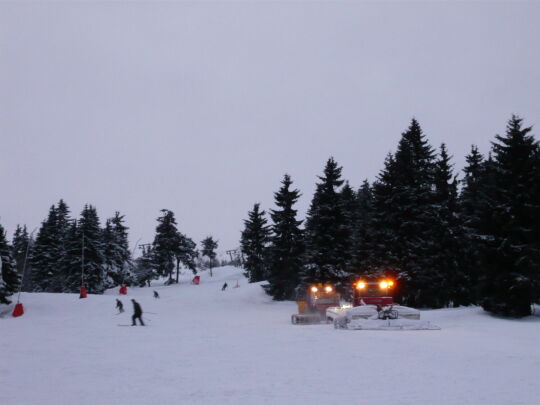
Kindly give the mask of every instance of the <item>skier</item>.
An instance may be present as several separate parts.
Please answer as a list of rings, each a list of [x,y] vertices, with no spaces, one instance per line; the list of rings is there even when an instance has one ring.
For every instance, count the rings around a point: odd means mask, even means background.
[[[157,299],[160,298],[158,293],[155,289],[153,292],[154,299],[155,298]]]
[[[222,291],[223,291],[227,288],[228,284],[225,282],[222,287]]]
[[[123,303],[118,299],[116,299],[116,307],[117,309],[118,307],[119,313],[123,313],[124,311],[123,307]]]
[[[136,319],[138,319],[141,325],[141,326],[145,326],[145,325],[142,319],[142,309],[139,303],[132,299],[133,306],[134,312],[132,316],[132,326],[136,326]]]

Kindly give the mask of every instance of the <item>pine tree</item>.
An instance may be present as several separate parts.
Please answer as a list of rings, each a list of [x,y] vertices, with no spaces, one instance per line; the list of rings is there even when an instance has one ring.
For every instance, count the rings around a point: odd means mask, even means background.
[[[152,245],[153,257],[153,261],[156,270],[161,277],[168,277],[167,285],[174,282],[173,273],[180,243],[180,235],[178,231],[175,217],[173,212],[166,209],[161,209],[162,215],[157,219],[158,223],[156,230],[156,234]]]
[[[396,294],[406,305],[424,307],[435,307],[442,306],[439,289],[444,275],[439,272],[434,263],[434,241],[436,237],[437,209],[435,202],[434,166],[434,151],[427,141],[418,122],[414,118],[407,131],[403,133],[395,155],[387,157],[384,168],[373,188],[374,198],[374,212],[371,228],[373,232],[373,248],[370,259],[370,264],[373,272],[389,273],[398,278],[400,289]]]
[[[462,186],[461,192],[459,198],[460,206],[460,210],[463,216],[463,221],[465,222],[465,226],[474,226],[478,221],[478,201],[480,197],[480,185],[484,159],[477,147],[473,144],[470,154],[466,156],[466,166],[463,170],[464,174],[464,178],[461,180]]]
[[[266,276],[268,254],[267,250],[270,239],[270,230],[265,217],[265,211],[260,211],[260,203],[254,204],[253,210],[248,212],[248,219],[244,221],[245,227],[241,235],[241,250],[245,258],[244,267],[246,270],[245,276],[248,277],[250,283],[264,281]]]
[[[62,255],[62,241],[58,239],[57,226],[57,211],[54,205],[50,207],[47,219],[43,222],[38,232],[31,256],[32,276],[34,291],[41,292],[58,292],[62,290],[62,286],[59,281],[60,278],[59,269],[57,265]]]
[[[505,136],[498,135],[492,145],[493,160],[492,177],[483,177],[482,192],[488,207],[486,214],[489,218],[480,221],[480,230],[484,243],[482,251],[482,263],[483,273],[481,279],[483,299],[482,305],[485,310],[500,315],[519,317],[530,315],[531,303],[538,299],[540,288],[540,248],[538,244],[540,207],[540,196],[538,189],[540,181],[539,150],[538,143],[530,133],[532,127],[522,127],[522,119],[513,115],[508,123]]]
[[[346,181],[339,194],[339,200],[344,219],[343,224],[346,236],[344,240],[344,255],[347,257],[345,266],[346,272],[352,274],[357,272],[357,254],[356,249],[359,230],[360,210],[358,198],[356,193],[350,185],[348,181]]]
[[[452,166],[445,144],[441,144],[439,157],[435,163],[434,177],[435,191],[435,204],[437,216],[437,221],[433,223],[434,231],[434,248],[431,253],[433,262],[433,270],[441,277],[436,287],[439,288],[439,296],[434,306],[447,306],[451,304],[455,306],[471,304],[471,282],[465,271],[463,258],[464,250],[464,234],[458,214],[457,191],[457,180],[453,173]]]
[[[350,236],[342,204],[339,187],[344,183],[341,177],[341,167],[331,158],[327,161],[324,171],[324,175],[318,177],[321,181],[317,186],[306,220],[305,238],[306,244],[306,259],[302,276],[303,283],[320,282],[330,282],[335,284],[338,288],[342,285],[346,285],[346,280],[349,275],[347,271],[348,255],[350,251]]]
[[[32,291],[31,273],[31,269],[28,258],[31,254],[31,250],[33,243],[28,233],[26,225],[22,227],[17,225],[12,241],[12,255],[16,263],[17,272],[21,276],[22,288],[23,291]]]
[[[210,276],[213,276],[212,271],[213,266],[214,268],[215,261],[217,256],[215,251],[218,247],[218,242],[214,240],[211,236],[209,236],[202,241],[201,242],[202,247],[201,254],[204,258],[205,255],[209,260]]]
[[[176,269],[177,267],[176,281],[178,284],[179,280],[179,272],[180,264],[182,264],[189,269],[195,274],[197,273],[196,264],[196,260],[198,256],[198,253],[196,249],[196,243],[192,239],[185,235],[179,232],[179,242],[176,253]]]
[[[398,174],[396,168],[395,158],[392,154],[388,154],[385,160],[383,169],[379,174],[372,188],[372,214],[370,218],[369,228],[372,232],[371,237],[371,242],[368,249],[364,248],[364,252],[369,253],[369,257],[363,259],[365,275],[375,275],[387,269],[397,269],[400,263],[397,252],[395,250],[400,243],[400,237],[397,231],[400,227],[401,220],[401,216],[395,207],[394,199],[394,195],[397,191],[398,185]]]
[[[84,273],[82,279],[83,285],[86,285],[89,292],[96,294],[102,294],[107,287],[104,250],[99,218],[96,209],[91,205],[85,205],[80,218],[76,229],[78,238],[80,241],[83,255],[81,255],[82,267]]]
[[[56,229],[59,239],[63,240],[70,227],[70,224],[72,221],[69,215],[70,211],[66,203],[62,199],[58,202],[56,210],[57,216]]]
[[[33,288],[35,291],[54,292],[61,292],[65,290],[66,286],[66,278],[65,269],[61,265],[65,260],[65,250],[66,236],[70,227],[69,209],[63,200],[60,200],[57,206],[51,206],[48,217],[42,224],[33,247],[30,264],[32,268],[32,278]]]
[[[58,266],[64,279],[62,288],[62,292],[69,293],[74,293],[78,292],[83,282],[82,275],[82,234],[79,229],[77,221],[72,221],[70,224],[64,240],[64,254]]]
[[[0,304],[10,304],[11,300],[7,297],[9,297],[18,291],[20,284],[20,278],[16,268],[16,263],[12,255],[12,250],[6,238],[6,233],[1,224],[0,226]]]
[[[111,287],[123,284],[127,285],[131,285],[136,282],[136,278],[133,272],[133,265],[131,261],[131,253],[129,249],[128,234],[128,227],[124,225],[124,216],[116,211],[114,217],[107,220],[103,232],[103,238],[105,257],[105,262],[109,279],[109,284]]]
[[[293,207],[300,197],[300,193],[297,189],[291,190],[292,181],[290,176],[286,174],[283,179],[281,188],[274,194],[277,210],[271,210],[271,218],[273,222],[271,242],[269,250],[268,284],[264,287],[266,292],[276,300],[286,300],[295,298],[295,292],[300,280],[300,272],[302,268],[302,256],[304,251],[303,234],[299,227],[303,222],[296,219],[297,211]]]
[[[122,271],[117,267],[116,258],[117,260],[116,253],[116,245],[115,236],[113,232],[111,221],[110,219],[107,219],[104,227],[102,231],[102,236],[104,259],[104,263],[106,271],[106,284],[108,289],[120,283],[119,278],[122,276],[118,274]]]
[[[19,274],[21,274],[28,240],[28,235],[27,231],[26,226],[22,227],[18,224],[12,238],[12,256],[16,263],[16,267]]]
[[[159,276],[154,263],[154,256],[152,246],[143,246],[143,250],[141,256],[135,260],[135,266],[134,270],[137,280],[138,286],[143,287],[147,285],[150,286],[151,280],[157,279]]]
[[[483,200],[481,191],[482,187],[482,179],[484,176],[486,164],[477,147],[473,145],[470,153],[466,158],[467,165],[463,170],[464,176],[461,182],[462,186],[460,191],[458,203],[459,211],[459,219],[462,230],[462,257],[460,261],[463,274],[465,275],[464,282],[469,287],[456,290],[454,300],[465,305],[469,303],[477,303],[479,298],[480,292],[478,288],[478,283],[481,264],[480,259],[480,254],[482,242],[479,232],[480,220],[488,207],[484,206],[485,200]],[[468,298],[464,295],[468,292]]]
[[[373,193],[369,183],[366,179],[360,188],[357,192],[357,216],[356,227],[354,231],[353,238],[354,247],[352,258],[352,267],[357,275],[361,275],[368,269],[369,255],[372,248],[371,226],[373,213]]]

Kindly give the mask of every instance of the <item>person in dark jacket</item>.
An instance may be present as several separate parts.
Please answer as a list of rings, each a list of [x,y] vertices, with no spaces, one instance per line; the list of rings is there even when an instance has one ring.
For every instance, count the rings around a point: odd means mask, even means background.
[[[132,316],[132,326],[136,326],[136,320],[138,319],[141,325],[141,326],[145,326],[145,325],[142,319],[142,309],[139,303],[132,299],[133,306],[134,312]]]
[[[227,288],[228,284],[225,282],[222,287],[222,291],[223,291]]]
[[[161,298],[160,297],[157,291],[155,290],[154,289],[153,294],[154,298],[159,299],[157,298]]]
[[[116,307],[117,309],[118,307],[119,313],[123,313],[124,311],[123,307],[123,303],[118,299],[116,299]]]

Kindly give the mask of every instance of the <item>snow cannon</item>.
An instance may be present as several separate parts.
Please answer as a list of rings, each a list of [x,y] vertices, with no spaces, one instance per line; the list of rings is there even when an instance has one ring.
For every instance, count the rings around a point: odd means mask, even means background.
[[[85,286],[81,286],[80,289],[80,295],[79,297],[80,299],[87,298],[87,290]]]
[[[299,294],[297,299],[298,313],[291,316],[291,323],[296,325],[299,324],[317,324],[323,322],[328,322],[326,315],[326,310],[329,308],[340,304],[340,295],[336,291],[334,285],[327,283],[315,283],[310,285],[303,291]]]
[[[391,294],[396,286],[396,281],[384,278],[376,280],[368,280],[364,278],[353,283],[353,298],[352,305],[337,307],[331,307],[326,310],[326,318],[331,321],[336,329],[379,330],[437,330],[441,328],[426,321],[420,321],[420,310],[395,304]]]
[[[119,294],[122,295],[127,295],[127,286],[125,285],[121,285],[119,290]]]
[[[195,275],[197,276],[193,276],[195,277],[193,278],[191,283],[195,285],[199,285],[200,283],[200,277],[199,275]]]

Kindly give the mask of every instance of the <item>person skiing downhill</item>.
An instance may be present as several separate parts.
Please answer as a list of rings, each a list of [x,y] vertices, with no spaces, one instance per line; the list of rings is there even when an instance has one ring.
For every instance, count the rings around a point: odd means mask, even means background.
[[[222,291],[223,291],[227,288],[228,284],[225,282],[222,287]]]
[[[123,313],[124,311],[123,307],[123,303],[118,299],[116,299],[116,307],[117,309],[118,307],[119,313]]]
[[[132,316],[132,326],[136,326],[136,320],[138,319],[141,325],[141,326],[145,326],[145,325],[142,319],[142,309],[139,303],[132,299],[133,306],[134,312]]]
[[[154,289],[153,294],[154,298],[159,299],[157,298],[161,298],[160,297],[157,291],[155,290]]]

